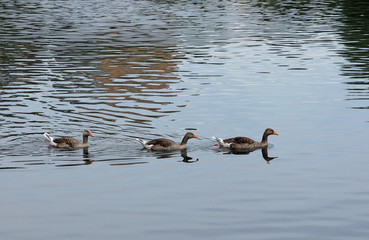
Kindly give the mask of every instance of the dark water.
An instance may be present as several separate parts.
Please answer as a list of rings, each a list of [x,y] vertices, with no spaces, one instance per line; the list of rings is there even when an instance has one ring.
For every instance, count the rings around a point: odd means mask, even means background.
[[[147,1],[118,0],[18,1],[3,0],[0,4],[0,147],[1,210],[0,231],[3,239],[206,239],[367,239],[369,232],[368,146],[369,70],[369,4],[364,1]],[[270,137],[268,152],[255,151],[249,154],[232,154],[212,148],[212,136],[227,137],[242,135],[259,139],[266,127],[271,127],[280,134]],[[194,131],[201,139],[190,139],[187,152],[155,153],[142,150],[134,138],[151,139],[165,136],[179,142],[186,131]],[[43,135],[44,131],[56,136],[68,135],[79,138],[86,127],[94,133],[88,152],[81,150],[64,150],[51,148]]]

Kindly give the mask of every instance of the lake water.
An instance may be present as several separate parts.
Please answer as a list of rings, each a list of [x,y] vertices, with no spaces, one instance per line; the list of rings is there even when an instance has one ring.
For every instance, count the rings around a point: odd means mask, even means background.
[[[369,90],[369,4],[365,1],[236,1],[211,1],[97,0],[77,1],[1,0],[0,7],[0,206],[1,211],[0,232],[3,239],[257,239],[367,239],[369,235],[369,167],[368,129]],[[232,154],[212,147],[215,142],[211,136],[223,137],[246,136],[260,140],[266,127],[272,127],[280,136],[269,136],[268,152],[257,150],[248,154]],[[135,138],[151,139],[163,137],[179,141],[188,130],[194,132],[200,139],[190,139],[187,152],[156,153],[143,150]],[[83,130],[89,128],[94,134],[88,151],[55,149],[50,146],[42,134],[47,131],[53,136],[72,136],[80,139]]]

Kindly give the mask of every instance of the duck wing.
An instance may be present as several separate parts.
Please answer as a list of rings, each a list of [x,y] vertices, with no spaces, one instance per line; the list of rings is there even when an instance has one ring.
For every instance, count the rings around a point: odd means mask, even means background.
[[[152,140],[146,143],[148,145],[159,145],[163,147],[168,147],[174,144],[177,144],[173,141],[168,139],[160,138],[162,139],[158,139]]]
[[[246,137],[236,137],[234,138],[233,139],[233,143],[240,144],[255,144],[256,142],[256,141],[250,138]]]
[[[235,138],[227,138],[229,139],[225,139],[224,138],[223,143],[233,143]]]
[[[52,139],[54,140],[52,141],[58,145],[66,145],[68,148],[68,146],[72,148],[74,148],[80,144],[80,143],[81,142],[76,139],[69,137],[61,137],[60,138]]]

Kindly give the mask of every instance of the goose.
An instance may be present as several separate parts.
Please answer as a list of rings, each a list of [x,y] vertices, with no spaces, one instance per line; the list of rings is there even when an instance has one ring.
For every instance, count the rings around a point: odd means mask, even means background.
[[[224,140],[218,137],[213,137],[218,143],[220,147],[231,148],[229,149],[238,150],[250,150],[250,151],[254,150],[258,148],[263,148],[268,146],[268,136],[271,135],[279,135],[273,129],[269,128],[267,128],[264,132],[263,136],[262,137],[262,141],[260,142],[257,141],[247,137],[237,137],[225,139]]]
[[[180,143],[177,143],[169,139],[162,138],[156,139],[149,141],[148,142],[139,138],[135,139],[138,141],[142,144],[143,148],[150,150],[159,151],[166,151],[179,150],[186,149],[187,147],[187,141],[192,138],[198,138],[198,136],[197,136],[191,132],[187,132]]]
[[[49,135],[49,133],[44,133],[44,136],[50,141],[51,145],[52,146],[60,148],[72,148],[70,149],[79,148],[84,148],[89,146],[88,139],[89,136],[95,137],[94,136],[90,130],[86,129],[83,133],[83,142],[81,142],[78,140],[74,138],[70,137],[66,137],[54,138]]]

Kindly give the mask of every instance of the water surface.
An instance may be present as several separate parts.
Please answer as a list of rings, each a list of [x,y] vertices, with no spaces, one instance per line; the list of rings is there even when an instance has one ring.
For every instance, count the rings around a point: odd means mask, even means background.
[[[1,211],[0,231],[6,239],[71,239],[122,239],[205,239],[367,239],[369,213],[366,206],[369,199],[367,158],[368,106],[368,4],[364,1],[180,1],[23,1],[5,1],[0,4],[0,135]],[[224,137],[247,136],[259,140],[266,127],[272,127],[280,136],[271,136],[267,153],[259,150],[246,154],[233,154],[213,148],[212,136]],[[187,152],[156,153],[142,150],[134,138],[150,139],[164,137],[179,141],[187,131],[193,131],[201,139],[190,139]],[[87,127],[94,133],[88,151],[51,148],[42,133],[48,132],[53,136],[67,135],[79,138]]]

